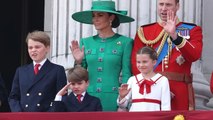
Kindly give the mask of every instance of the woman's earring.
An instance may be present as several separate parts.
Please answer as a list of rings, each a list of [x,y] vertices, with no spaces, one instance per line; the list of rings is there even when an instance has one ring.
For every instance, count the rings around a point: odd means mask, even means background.
[[[112,21],[110,21],[110,26],[112,26]]]

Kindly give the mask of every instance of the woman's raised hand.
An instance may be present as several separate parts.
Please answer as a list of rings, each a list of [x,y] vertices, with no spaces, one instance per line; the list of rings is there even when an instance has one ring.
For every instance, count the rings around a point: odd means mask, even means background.
[[[78,63],[76,64],[81,64],[82,60],[84,56],[84,47],[83,45],[81,50],[80,47],[78,43],[78,41],[74,40],[72,41],[71,42],[70,49],[76,62]]]

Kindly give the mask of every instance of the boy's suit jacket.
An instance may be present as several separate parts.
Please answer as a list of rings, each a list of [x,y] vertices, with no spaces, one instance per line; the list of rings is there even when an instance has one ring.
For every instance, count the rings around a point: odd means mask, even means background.
[[[99,98],[89,95],[86,91],[86,93],[82,102],[80,103],[77,99],[75,95],[71,92],[68,96],[64,96],[62,97],[62,101],[54,101],[51,109],[53,110],[51,111],[58,112],[83,112],[98,111],[102,111],[102,106]]]
[[[34,75],[34,68],[33,63],[17,68],[13,81],[12,89],[10,94],[9,97],[9,104],[12,112],[34,112],[49,111],[50,105],[58,91],[65,85],[66,85],[66,76],[64,68],[62,66],[54,64],[47,60],[44,64],[39,71],[37,75]]]

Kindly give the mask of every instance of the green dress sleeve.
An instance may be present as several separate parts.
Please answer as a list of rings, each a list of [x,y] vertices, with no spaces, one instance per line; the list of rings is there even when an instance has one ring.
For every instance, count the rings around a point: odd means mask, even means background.
[[[122,60],[122,81],[120,82],[125,83],[127,83],[127,81],[131,76],[131,61],[130,57],[131,59],[131,54],[132,50],[133,40],[131,39],[129,39],[125,45],[124,48]]]

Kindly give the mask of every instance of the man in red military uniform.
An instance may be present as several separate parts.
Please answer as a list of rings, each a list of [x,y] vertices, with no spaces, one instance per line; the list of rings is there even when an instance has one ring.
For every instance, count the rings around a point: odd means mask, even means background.
[[[132,71],[134,75],[139,74],[139,72],[136,66],[136,53],[141,47],[148,46],[155,48],[158,54],[158,61],[155,67],[155,71],[160,73],[165,76],[169,79],[172,101],[172,110],[194,110],[194,95],[192,86],[191,69],[192,62],[196,61],[201,57],[202,49],[202,32],[201,27],[194,24],[179,22],[178,17],[177,19],[176,13],[179,8],[179,0],[158,0],[158,7],[157,11],[161,21],[151,24],[145,25],[140,27],[135,37],[134,43],[131,60],[132,64]]]

